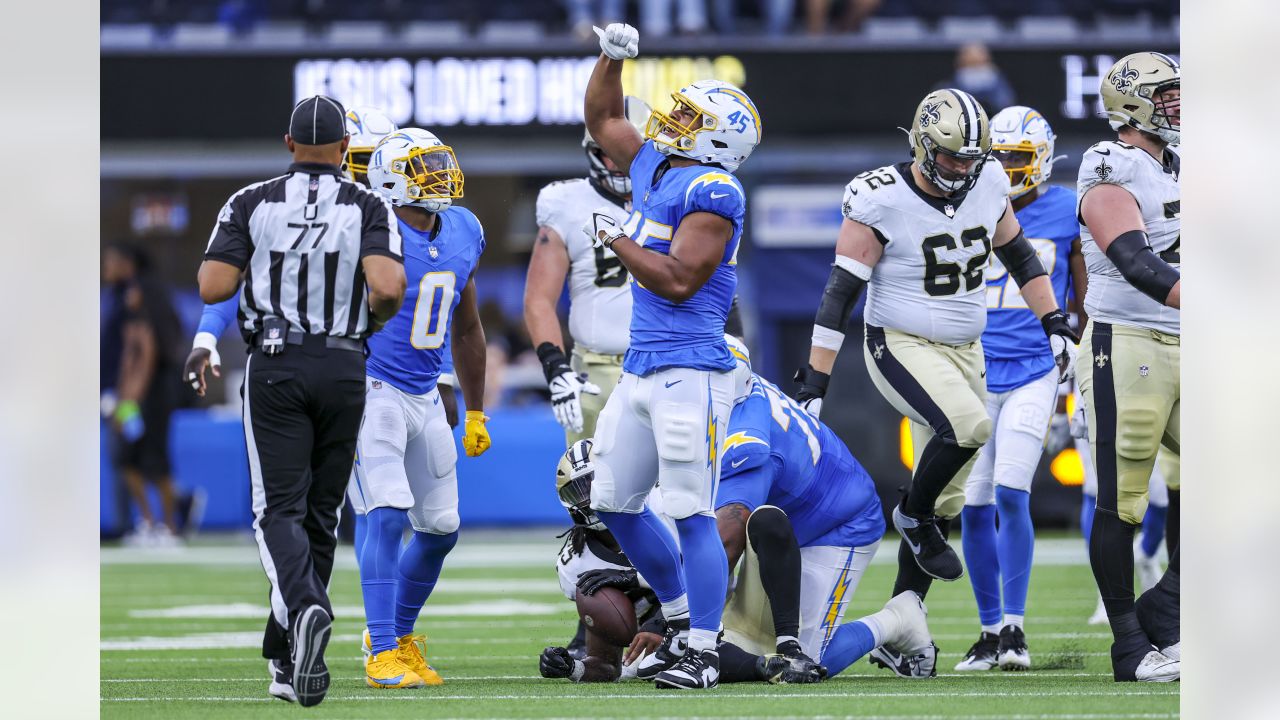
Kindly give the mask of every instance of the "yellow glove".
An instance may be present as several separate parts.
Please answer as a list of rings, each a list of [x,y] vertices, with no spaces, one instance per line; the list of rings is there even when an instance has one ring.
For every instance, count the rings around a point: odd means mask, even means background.
[[[489,418],[481,411],[468,410],[465,415],[463,446],[468,457],[475,457],[481,455],[490,447],[491,441],[485,424]]]

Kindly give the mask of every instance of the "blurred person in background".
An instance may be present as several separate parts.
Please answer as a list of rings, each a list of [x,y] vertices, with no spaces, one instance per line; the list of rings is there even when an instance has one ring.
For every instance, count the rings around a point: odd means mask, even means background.
[[[672,35],[672,5],[675,4],[675,28],[681,35],[698,35],[707,32],[707,23],[706,0],[639,0],[639,21],[641,29],[648,35],[660,37]],[[608,19],[621,20],[621,17]]]
[[[595,38],[591,28],[596,24],[604,25],[610,22],[623,20],[626,14],[625,0],[562,0],[568,15],[570,32],[580,39],[585,40]]]
[[[843,13],[836,28],[837,32],[851,33],[859,31],[864,21],[879,9],[883,0],[845,0]],[[806,31],[811,34],[825,34],[831,25],[832,0],[805,0]],[[786,6],[786,17],[789,22],[792,0],[763,0],[765,4],[766,28],[772,28],[772,22],[783,14],[782,6]]]
[[[992,59],[990,52],[984,44],[975,42],[961,46],[957,52],[955,64],[955,74],[950,78],[938,84],[938,88],[953,87],[964,91],[975,97],[985,108],[1004,108],[1014,104],[1015,96],[1012,88],[1002,72]]]
[[[103,249],[103,281],[113,295],[113,304],[102,335],[105,411],[109,411],[113,431],[114,459],[128,493],[138,511],[141,520],[125,538],[126,543],[136,545],[171,545],[178,542],[177,500],[171,473],[168,442],[170,416],[179,403],[176,377],[178,357],[174,350],[181,330],[167,287],[150,275],[150,259],[143,250],[118,242]],[[148,501],[146,481],[151,481],[159,494],[161,523],[157,521]],[[130,524],[127,512],[121,524]]]

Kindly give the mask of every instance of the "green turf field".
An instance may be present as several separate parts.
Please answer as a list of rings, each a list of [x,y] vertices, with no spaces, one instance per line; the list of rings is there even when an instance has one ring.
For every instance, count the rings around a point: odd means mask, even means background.
[[[350,547],[342,547],[331,589],[337,616],[327,658],[335,679],[325,702],[307,710],[268,697],[265,663],[259,656],[267,587],[252,540],[238,536],[181,550],[103,549],[101,591],[101,689],[103,718],[371,718],[400,716],[421,718],[804,717],[1037,719],[1160,718],[1178,717],[1179,685],[1115,684],[1109,677],[1107,628],[1085,624],[1097,597],[1079,538],[1047,539],[1038,544],[1027,628],[1034,671],[960,676],[950,670],[977,637],[976,610],[968,582],[936,583],[928,599],[930,625],[941,651],[938,678],[926,681],[904,681],[861,661],[837,678],[816,686],[727,685],[703,694],[671,694],[640,682],[579,686],[538,677],[536,656],[545,645],[565,645],[573,632],[574,608],[560,593],[554,574],[555,532],[464,533],[417,628],[429,635],[429,659],[447,680],[444,687],[396,691],[368,689],[364,684],[358,637],[363,628],[358,580]],[[846,620],[874,611],[886,600],[893,577],[893,549],[886,544],[851,602]]]

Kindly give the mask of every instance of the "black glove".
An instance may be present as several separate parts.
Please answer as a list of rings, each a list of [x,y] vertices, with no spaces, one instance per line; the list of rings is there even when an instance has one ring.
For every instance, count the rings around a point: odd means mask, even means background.
[[[1041,318],[1042,326],[1049,340],[1052,355],[1059,372],[1059,383],[1064,382],[1074,374],[1076,359],[1077,346],[1079,339],[1071,329],[1066,315],[1059,309],[1046,314]]]
[[[570,678],[576,662],[565,647],[546,647],[539,657],[539,670],[542,677],[547,678]]]
[[[1080,339],[1072,330],[1070,326],[1068,316],[1060,309],[1049,312],[1041,318],[1042,326],[1047,337],[1051,338],[1055,335],[1059,335],[1071,340],[1071,344],[1079,344]]]
[[[802,404],[811,399],[821,399],[825,397],[831,377],[829,374],[815,370],[811,365],[807,365],[797,370],[793,379],[800,384],[796,399]]]
[[[624,591],[635,588],[639,586],[637,573],[633,570],[597,569],[578,574],[577,591],[586,596],[592,596],[600,589],[606,587],[614,587]]]

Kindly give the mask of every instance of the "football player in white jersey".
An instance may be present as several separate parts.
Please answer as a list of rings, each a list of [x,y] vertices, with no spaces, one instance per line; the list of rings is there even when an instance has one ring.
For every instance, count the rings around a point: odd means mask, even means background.
[[[808,365],[798,371],[799,398],[815,415],[820,411],[834,362],[844,338],[843,329],[861,291],[867,286],[865,359],[873,381],[887,400],[918,426],[917,455],[911,488],[893,512],[894,524],[903,538],[893,596],[910,589],[924,596],[933,578],[954,581],[964,574],[959,556],[945,543],[950,521],[963,507],[963,468],[992,434],[992,424],[986,410],[983,353],[980,338],[986,322],[985,268],[993,248],[1047,334],[1060,381],[1072,373],[1075,340],[1065,314],[1058,308],[1047,272],[1022,230],[1008,199],[1010,181],[998,162],[990,159],[991,139],[986,112],[967,92],[944,88],[927,94],[917,109],[909,135],[914,160],[865,172],[847,184],[842,210],[845,218],[837,240],[835,262],[817,313]],[[881,649],[872,654],[873,661],[892,666],[898,663]]]
[[[1097,502],[1090,539],[1090,560],[1115,638],[1111,649],[1114,678],[1118,681],[1172,681],[1180,677],[1179,554],[1175,548],[1165,576],[1135,603],[1133,591],[1133,537],[1148,505],[1148,485],[1160,445],[1179,452],[1180,406],[1180,158],[1170,147],[1180,139],[1180,68],[1172,58],[1156,52],[1139,52],[1120,59],[1102,80],[1100,94],[1116,139],[1097,143],[1086,152],[1080,166],[1077,191],[1082,243],[1088,274],[1085,308],[1090,318],[1083,334],[1080,386],[1085,405],[1089,438],[1098,484]]]
[[[616,167],[587,131],[582,142],[589,164],[589,177],[550,183],[540,191],[536,203],[538,230],[527,274],[524,302],[525,321],[548,381],[555,418],[566,430],[567,445],[594,435],[596,419],[621,375],[623,355],[628,347],[632,302],[629,273],[611,249],[594,242],[584,227],[590,225],[594,214],[605,214],[621,227],[631,210],[631,178]],[[565,357],[564,342],[556,307],[567,277],[570,295],[569,330],[573,340],[572,361]],[[624,97],[625,116],[641,133],[652,111],[637,97]]]

